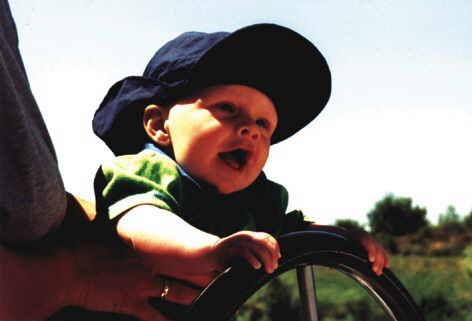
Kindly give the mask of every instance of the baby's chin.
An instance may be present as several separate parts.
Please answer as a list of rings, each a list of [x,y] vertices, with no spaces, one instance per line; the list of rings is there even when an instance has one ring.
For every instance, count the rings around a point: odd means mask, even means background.
[[[225,195],[231,194],[245,189],[251,185],[255,180],[255,179],[248,182],[240,182],[239,184],[235,182],[226,182],[218,185],[214,185],[218,192],[219,193]]]
[[[238,188],[217,188],[218,193],[224,195],[228,195],[234,193],[235,193],[242,190],[246,188],[247,186],[246,187]]]
[[[212,175],[209,177],[205,177],[199,176],[187,169],[185,170],[198,181],[208,185],[215,189],[218,194],[226,195],[234,193],[241,191],[245,189],[254,183],[259,176],[262,171],[256,174],[255,172],[248,175],[233,176],[229,175]]]

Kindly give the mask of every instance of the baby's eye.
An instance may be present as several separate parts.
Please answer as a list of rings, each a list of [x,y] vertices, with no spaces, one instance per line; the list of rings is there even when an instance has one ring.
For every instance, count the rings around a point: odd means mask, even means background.
[[[265,129],[269,128],[269,124],[268,121],[267,121],[263,119],[258,119],[257,121],[256,119],[256,124],[260,127]]]
[[[221,104],[217,104],[216,107],[217,109],[227,113],[233,114],[236,113],[237,110],[235,106],[229,103],[219,103]]]

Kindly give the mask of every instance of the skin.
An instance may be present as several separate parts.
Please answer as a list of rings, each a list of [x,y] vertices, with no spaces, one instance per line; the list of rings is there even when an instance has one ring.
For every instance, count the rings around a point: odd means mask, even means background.
[[[159,297],[163,287],[163,279],[155,274],[149,266],[135,252],[125,248],[111,249],[101,244],[90,230],[95,214],[95,204],[70,196],[67,216],[74,221],[74,235],[62,242],[40,249],[11,249],[0,244],[0,320],[44,320],[63,307],[68,306],[78,306],[91,310],[121,313],[134,316],[143,321],[168,321],[161,313],[148,304],[148,297]],[[166,280],[171,289],[165,300],[182,304],[189,304],[199,295],[200,289],[170,280]],[[209,280],[186,277],[189,283],[204,285]]]
[[[173,277],[166,280],[170,290],[165,300],[182,304],[190,304],[199,293],[216,275],[225,269],[234,257],[242,257],[256,269],[263,268],[268,273],[272,273],[278,266],[278,261],[281,257],[278,243],[271,235],[262,232],[240,231],[223,239],[196,229],[172,213],[149,205],[140,205],[123,214],[117,224],[118,235],[130,246],[118,255],[111,255],[111,249],[103,247],[87,233],[88,223],[82,226],[81,237],[75,240],[73,246],[58,246],[40,254],[14,251],[0,245],[0,277],[3,281],[0,291],[0,320],[43,320],[63,306],[76,305],[92,310],[122,313],[132,315],[144,320],[168,320],[146,302],[149,296],[159,297],[163,289],[163,277]],[[144,127],[149,136],[156,144],[161,146],[193,175],[217,188],[220,193],[231,193],[249,186],[261,172],[269,154],[270,138],[277,124],[275,109],[267,96],[253,88],[242,86],[219,86],[206,89],[170,108],[152,105],[145,108]],[[383,268],[389,264],[387,252],[368,233],[357,233],[351,235],[367,249],[374,272],[380,275]],[[84,222],[92,222],[95,216],[95,206],[91,203],[75,197],[75,204],[68,215],[82,217]],[[219,154],[237,148],[248,149],[247,161],[241,166],[230,159],[222,159]],[[323,226],[335,231],[340,228]],[[319,225],[312,224],[310,228],[317,229]],[[185,281],[187,285],[177,280]]]
[[[251,184],[260,174],[269,154],[270,138],[277,125],[277,113],[271,100],[261,92],[253,88],[240,85],[221,85],[207,88],[199,92],[197,96],[178,103],[168,110],[157,106],[149,106],[145,112],[145,117],[152,113],[154,114],[144,122],[152,139],[170,152],[176,161],[195,177],[213,185],[221,194],[229,194],[245,188]],[[221,153],[229,152],[238,149],[245,150],[247,157],[245,163],[241,166],[221,157]]]
[[[164,149],[193,176],[213,186],[222,194],[232,193],[247,187],[259,176],[268,157],[271,136],[277,125],[277,114],[271,100],[258,90],[245,86],[235,85],[206,87],[193,96],[178,102],[170,108],[152,105],[145,109],[143,123],[149,138]],[[194,278],[207,282],[219,272],[224,270],[235,256],[245,258],[256,270],[263,267],[267,273],[272,273],[277,267],[280,256],[280,248],[274,237],[264,232],[241,231],[224,238],[220,238],[196,229],[171,212],[148,205],[141,205],[130,210],[121,217],[117,224],[118,235],[143,257],[156,274],[171,276],[177,278]],[[233,158],[221,155],[238,149],[244,151],[244,160],[240,164]]]
[[[342,228],[333,226],[323,225],[312,223],[307,229],[321,229],[325,231],[331,231],[336,233],[345,234],[347,233],[352,239],[362,244],[368,253],[368,258],[372,265],[372,269],[376,274],[380,276],[382,274],[384,267],[388,267],[390,266],[388,254],[384,248],[369,234],[365,232],[361,231],[357,232],[351,231],[347,231]]]
[[[270,146],[270,140],[278,121],[274,104],[265,94],[254,88],[241,85],[219,85],[206,88],[168,108],[155,105],[150,105],[145,109],[143,123],[149,138],[169,154],[193,176],[213,186],[222,194],[232,193],[248,187],[260,174],[268,158]],[[224,256],[217,264],[218,258],[212,257],[210,266],[220,268],[229,258],[226,254],[245,257],[255,268],[260,268],[261,264],[265,266],[267,272],[271,273],[277,266],[280,253],[273,237],[265,233],[255,236],[249,231],[244,231],[249,238],[242,242],[240,238],[231,236],[224,241],[218,240],[212,248],[210,243],[192,250],[208,260],[209,247]],[[380,275],[384,267],[388,265],[388,254],[368,233],[352,233],[352,237],[363,245],[369,253],[369,258],[373,265],[374,272]],[[160,239],[151,250],[149,240],[156,237],[156,230],[148,231],[144,242],[140,242],[136,236],[144,224],[136,219],[134,246],[139,243],[148,254],[163,251],[162,244],[173,243],[172,239]],[[234,160],[225,159],[221,154],[236,149],[243,149],[247,151],[247,160],[242,164],[235,164]],[[244,252],[219,251],[217,246],[230,242],[229,248],[240,248],[239,241],[252,249]],[[175,249],[184,244],[192,244],[191,240],[181,240],[182,244],[175,244]],[[129,240],[133,238],[125,232],[127,228],[122,228],[123,236]],[[167,228],[178,229],[178,225],[170,224]],[[310,228],[316,229],[320,225],[312,224]],[[146,219],[150,221],[155,217],[150,216]],[[269,251],[264,251],[265,245]],[[208,269],[204,273],[209,273]]]

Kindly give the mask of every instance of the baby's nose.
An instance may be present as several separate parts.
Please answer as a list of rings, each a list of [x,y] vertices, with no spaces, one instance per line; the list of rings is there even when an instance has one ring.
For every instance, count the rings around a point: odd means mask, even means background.
[[[241,136],[248,137],[255,140],[258,139],[260,134],[258,129],[257,124],[253,123],[245,123],[247,124],[242,124],[238,129],[238,134]]]

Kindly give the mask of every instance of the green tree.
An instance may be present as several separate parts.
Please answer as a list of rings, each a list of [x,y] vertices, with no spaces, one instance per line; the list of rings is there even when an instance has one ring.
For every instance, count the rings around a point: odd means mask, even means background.
[[[449,205],[447,209],[446,213],[440,214],[438,222],[438,230],[442,233],[447,235],[453,233],[457,233],[465,231],[465,224],[463,224],[460,216],[457,212],[454,206]]]
[[[418,206],[413,206],[411,198],[403,197],[396,197],[392,194],[387,194],[384,198],[376,203],[373,210],[370,211],[367,215],[370,228],[373,233],[382,233],[397,236],[414,233],[429,224],[426,218],[427,210]]]
[[[438,223],[440,226],[443,225],[456,224],[460,224],[460,216],[453,205],[449,205],[447,209],[446,213],[442,214],[439,215],[439,219]]]
[[[472,209],[468,215],[464,217],[463,221],[465,226],[468,228],[472,228]]]

